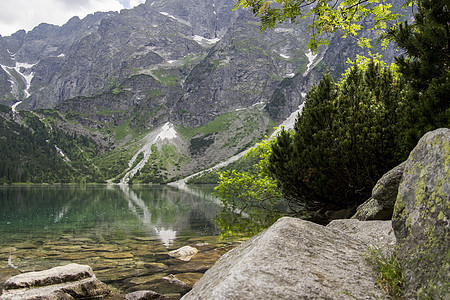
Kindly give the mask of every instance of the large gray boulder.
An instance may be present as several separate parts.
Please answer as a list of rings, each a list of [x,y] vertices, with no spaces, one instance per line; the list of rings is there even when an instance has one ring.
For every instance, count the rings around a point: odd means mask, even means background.
[[[182,299],[297,299],[368,299],[381,298],[385,296],[375,283],[377,275],[367,261],[365,253],[369,245],[362,239],[346,234],[335,228],[329,228],[310,222],[294,218],[283,217],[269,228],[222,256],[220,260],[212,267],[204,275]],[[355,219],[351,222],[360,222]]]
[[[107,295],[111,292],[110,288],[96,278],[91,268],[87,265],[69,264],[70,265],[56,267],[51,269],[38,272],[32,272],[20,274],[12,277],[5,282],[3,293],[0,297],[1,300],[30,299],[39,299],[43,300],[64,299],[93,298]]]
[[[400,185],[392,221],[394,230],[397,240],[396,252],[399,259],[404,262],[403,276],[406,293],[411,297],[416,297],[416,293],[423,294],[429,293],[432,298],[450,299],[449,283],[450,279],[450,239],[449,235],[450,229],[450,129],[444,128],[430,132],[423,136],[407,160]]]
[[[390,220],[392,217],[394,207],[397,197],[398,189],[402,176],[405,165],[405,161],[382,176],[382,177],[376,184],[372,190],[372,195],[369,199],[358,207],[356,212],[352,219],[357,219],[362,221],[371,220]]]

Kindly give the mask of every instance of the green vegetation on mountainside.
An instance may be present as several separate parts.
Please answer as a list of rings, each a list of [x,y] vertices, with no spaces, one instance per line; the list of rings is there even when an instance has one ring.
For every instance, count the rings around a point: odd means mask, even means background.
[[[265,115],[261,110],[256,107],[252,107],[246,109],[238,110],[221,115],[204,126],[199,127],[189,128],[183,126],[179,126],[178,130],[184,137],[190,141],[189,148],[191,154],[194,155],[201,153],[215,142],[215,136],[220,135],[224,141],[221,145],[221,149],[234,149],[234,155],[247,149],[263,139],[267,135],[271,134],[274,130],[276,123]]]
[[[101,110],[87,114],[70,112],[65,113],[57,110],[43,109],[32,112],[21,111],[17,116],[17,123],[13,120],[11,110],[5,105],[2,109],[2,138],[5,142],[1,144],[1,154],[5,161],[2,165],[1,182],[45,182],[49,183],[82,182],[105,182],[111,180],[118,182],[144,158],[144,153],[139,154],[130,168],[129,164],[135,154],[143,149],[146,135],[152,131],[142,127],[139,120],[143,120],[147,114],[136,112],[130,116],[128,111],[112,110]],[[211,165],[211,159],[220,161],[247,148],[263,138],[266,134],[271,133],[275,123],[257,106],[221,115],[204,126],[195,128],[179,127],[177,131],[182,135],[178,146],[170,143],[156,143],[151,148],[151,154],[144,166],[130,179],[129,183],[166,183],[188,175]],[[85,98],[77,100],[80,107],[89,104],[92,99]],[[102,118],[109,119],[119,118],[116,122],[102,122]],[[210,153],[211,158],[202,163],[205,153]],[[25,149],[16,151],[20,147]],[[96,117],[92,118],[93,113]]]
[[[180,170],[180,166],[192,160],[184,154],[174,145],[168,144],[164,144],[159,148],[155,143],[151,147],[151,153],[149,158],[144,167],[136,173],[134,177],[130,181],[130,183],[167,183],[176,180],[172,174],[176,174]]]
[[[95,182],[103,180],[102,176],[90,161],[95,156],[97,152],[95,143],[86,137],[67,133],[52,126],[52,122],[48,120],[43,122],[37,114],[31,113],[23,113],[25,121],[22,125],[13,121],[11,117],[12,113],[9,108],[1,105],[2,113],[0,125],[0,146],[0,183],[23,182],[44,183],[63,182]]]

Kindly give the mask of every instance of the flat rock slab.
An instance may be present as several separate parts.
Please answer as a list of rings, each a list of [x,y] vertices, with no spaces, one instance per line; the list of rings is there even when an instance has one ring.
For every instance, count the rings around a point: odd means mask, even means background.
[[[109,294],[111,291],[109,287],[97,279],[89,266],[76,264],[69,264],[69,265],[57,267],[51,269],[38,272],[31,272],[17,275],[12,277],[5,282],[3,293],[0,297],[1,300],[30,299],[64,299],[93,298]]]
[[[226,254],[211,268],[204,275],[182,299],[334,299],[364,299],[385,298],[384,294],[375,284],[376,274],[367,261],[365,253],[368,247],[367,243],[342,232],[306,221],[294,218],[283,217],[269,228]]]
[[[20,274],[10,278],[5,283],[5,290],[24,288],[31,287],[36,287],[45,286],[67,282],[75,281],[92,277],[94,276],[92,269],[88,265],[70,264],[69,265],[56,267],[51,269],[37,272],[31,272]]]

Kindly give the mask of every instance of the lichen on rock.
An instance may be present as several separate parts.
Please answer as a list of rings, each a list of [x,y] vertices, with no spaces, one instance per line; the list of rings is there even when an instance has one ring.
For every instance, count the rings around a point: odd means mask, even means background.
[[[396,254],[404,263],[403,277],[405,286],[405,292],[410,295],[415,295],[419,292],[429,291],[436,297],[450,296],[444,287],[448,283],[450,276],[449,252],[450,248],[449,236],[450,228],[450,129],[442,128],[428,133],[422,137],[418,144],[411,153],[406,163],[399,189],[392,219],[394,231],[397,239]]]

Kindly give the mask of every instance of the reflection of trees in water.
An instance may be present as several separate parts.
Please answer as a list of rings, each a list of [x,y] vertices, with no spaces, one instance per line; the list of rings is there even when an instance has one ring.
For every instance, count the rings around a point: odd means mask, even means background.
[[[4,229],[10,232],[22,232],[25,230],[35,234],[37,228],[39,232],[52,228],[51,233],[57,229],[63,230],[69,228],[69,223],[77,222],[84,225],[88,226],[94,222],[92,216],[94,215],[92,207],[98,203],[99,193],[104,193],[107,191],[103,187],[95,189],[90,187],[75,185],[71,186],[57,185],[53,186],[31,185],[19,186],[5,186],[0,188],[0,226],[5,225],[9,225]]]
[[[215,222],[213,221],[217,216],[220,210],[219,201],[218,199],[212,196],[213,187],[206,185],[184,185],[180,186],[168,186],[168,191],[181,195],[180,201],[178,205],[182,207],[187,206],[183,219],[177,221],[177,222],[182,221],[183,223],[177,228],[184,228],[188,229],[197,235],[212,234],[217,234],[218,232]]]

